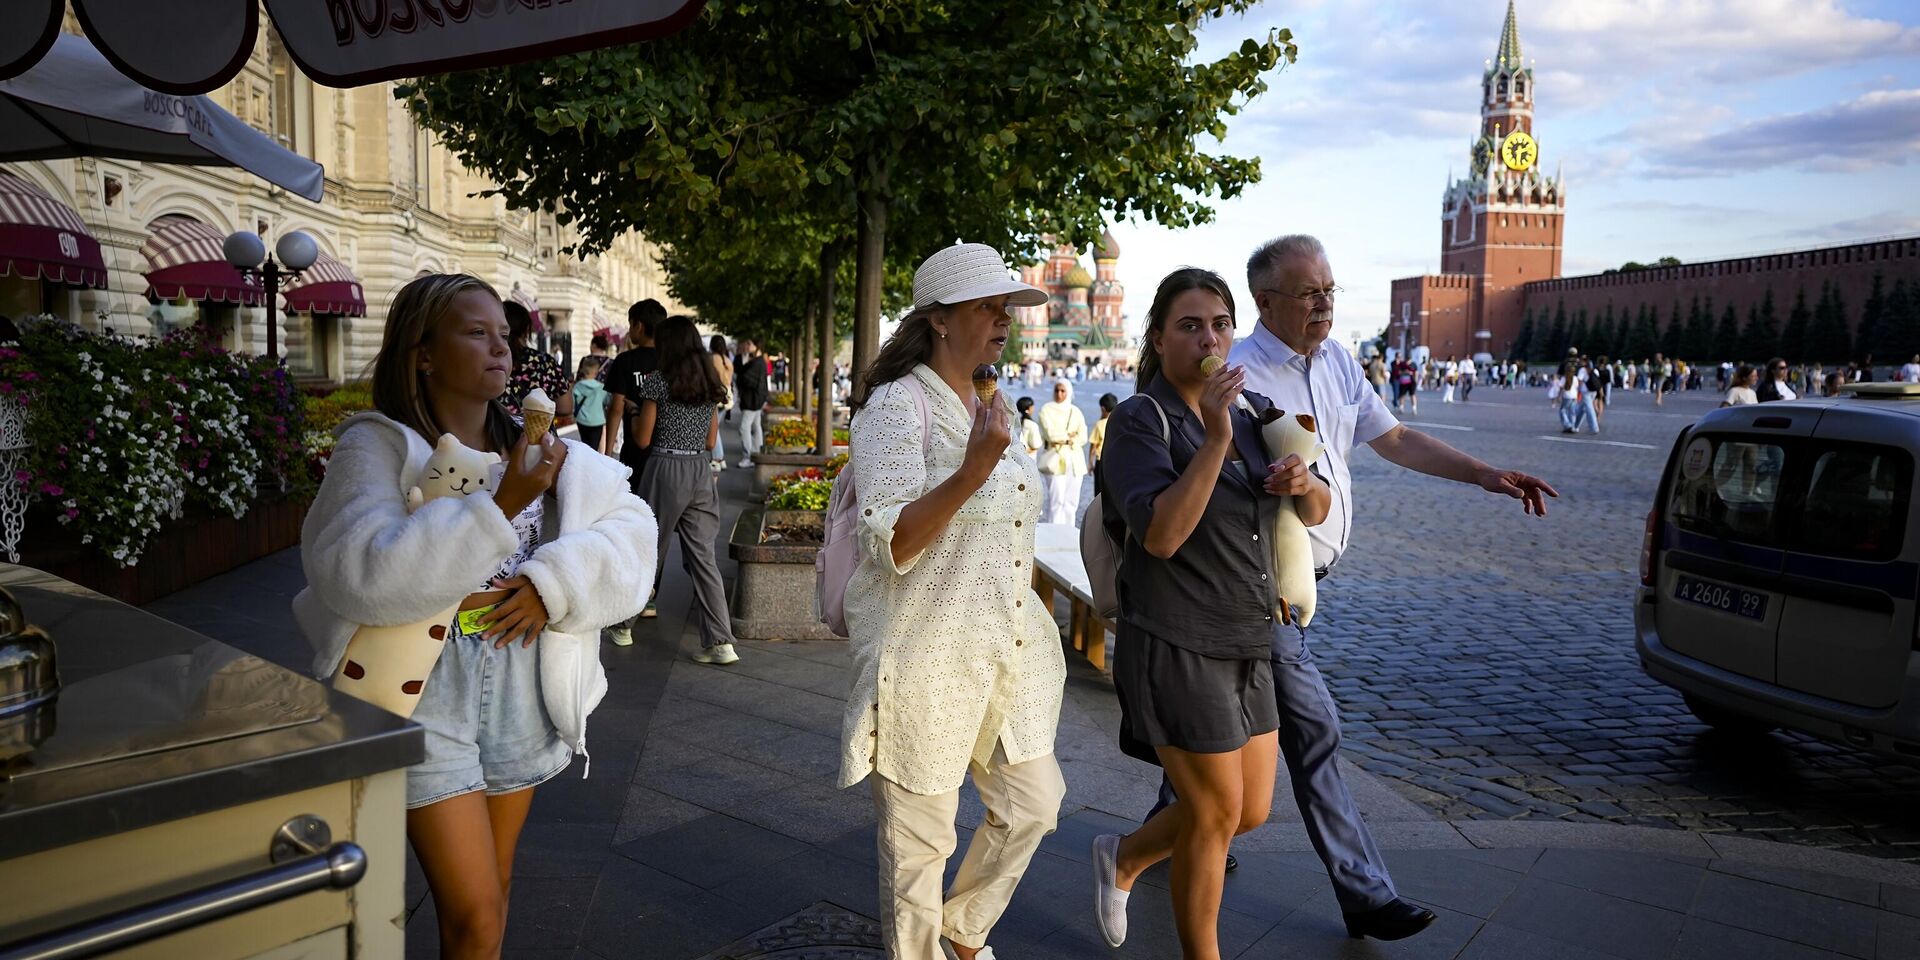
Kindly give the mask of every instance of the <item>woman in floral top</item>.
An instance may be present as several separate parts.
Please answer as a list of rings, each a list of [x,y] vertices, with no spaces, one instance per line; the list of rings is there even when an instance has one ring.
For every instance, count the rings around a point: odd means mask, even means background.
[[[503,305],[509,327],[509,342],[513,366],[509,376],[507,389],[499,401],[517,417],[521,412],[520,401],[535,388],[543,389],[556,406],[556,417],[569,417],[573,415],[572,383],[557,361],[543,352],[532,348],[528,341],[532,327],[532,317],[523,305],[508,299]]]

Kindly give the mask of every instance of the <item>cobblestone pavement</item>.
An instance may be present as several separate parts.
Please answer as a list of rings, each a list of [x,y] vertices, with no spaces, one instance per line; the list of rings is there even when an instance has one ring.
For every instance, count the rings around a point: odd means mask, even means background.
[[[1919,769],[1797,734],[1775,732],[1756,744],[1722,737],[1694,720],[1676,693],[1643,674],[1633,650],[1632,605],[1644,517],[1672,439],[1689,421],[1717,404],[1707,395],[1675,397],[1657,411],[1645,393],[1616,398],[1599,437],[1562,441],[1542,393],[1477,389],[1472,403],[1443,406],[1429,393],[1410,423],[1493,464],[1548,478],[1562,494],[1543,521],[1525,517],[1515,502],[1398,468],[1366,450],[1355,458],[1356,526],[1349,553],[1325,583],[1313,635],[1316,655],[1342,708],[1350,752],[1363,767],[1400,783],[1408,796],[1447,818],[1554,818],[1743,833],[1885,857],[1920,860]]]

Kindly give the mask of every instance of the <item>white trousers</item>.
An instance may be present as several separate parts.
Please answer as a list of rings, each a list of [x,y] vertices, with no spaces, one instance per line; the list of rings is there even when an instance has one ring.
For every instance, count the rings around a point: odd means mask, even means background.
[[[738,428],[741,447],[741,458],[745,459],[760,451],[764,441],[764,434],[761,424],[762,410],[747,410],[736,408],[735,412],[739,422]]]
[[[1045,493],[1045,502],[1042,521],[1049,523],[1062,523],[1070,525],[1076,523],[1082,485],[1082,477],[1074,475],[1054,474],[1042,474]]]
[[[953,883],[942,901],[941,884],[945,867],[955,848],[959,790],[935,795],[914,794],[876,772],[869,777],[876,810],[880,919],[889,958],[896,960],[942,960],[940,937],[974,948],[985,946],[990,930],[1004,912],[1041,839],[1054,831],[1067,786],[1053,754],[1019,764],[1007,763],[1004,750],[997,746],[989,766],[972,765],[969,770],[987,815],[973,835]]]

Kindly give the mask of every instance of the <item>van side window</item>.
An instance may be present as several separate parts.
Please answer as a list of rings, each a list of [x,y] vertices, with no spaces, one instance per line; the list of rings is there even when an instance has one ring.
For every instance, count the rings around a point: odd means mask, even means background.
[[[1786,455],[1780,446],[1761,443],[1726,441],[1716,442],[1707,469],[1692,478],[1682,475],[1675,484],[1670,513],[1682,530],[1759,545],[1775,545],[1778,539],[1773,522],[1781,472]]]
[[[1858,560],[1883,561],[1899,556],[1903,544],[1912,474],[1912,458],[1902,450],[1861,444],[1820,451],[1812,467],[1793,549],[1803,552]]]

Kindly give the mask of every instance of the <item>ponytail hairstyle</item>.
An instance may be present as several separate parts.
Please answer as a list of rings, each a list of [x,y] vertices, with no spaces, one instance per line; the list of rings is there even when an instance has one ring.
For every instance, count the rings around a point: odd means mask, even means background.
[[[683,315],[675,315],[660,321],[655,325],[653,334],[658,355],[660,375],[666,382],[669,401],[685,404],[719,404],[727,399],[727,391],[701,342],[694,319]]]
[[[851,409],[857,411],[869,402],[876,388],[906,376],[918,365],[930,361],[933,350],[934,333],[931,323],[932,319],[945,313],[950,307],[942,303],[915,309],[900,323],[892,337],[883,345],[866,371],[858,393],[850,402]]]
[[[402,286],[389,309],[380,348],[373,363],[372,390],[374,406],[380,413],[410,428],[432,444],[445,432],[436,416],[425,383],[426,374],[418,364],[419,352],[426,347],[456,298],[468,292],[480,291],[499,303],[496,289],[474,276],[462,274],[424,274]],[[497,399],[489,402],[484,429],[496,453],[506,454],[518,440],[521,429]]]
[[[1172,301],[1183,293],[1193,290],[1203,290],[1217,294],[1226,306],[1229,318],[1234,316],[1234,301],[1227,282],[1215,272],[1198,267],[1184,267],[1171,272],[1160,282],[1149,310],[1147,326],[1143,332],[1136,376],[1136,391],[1143,391],[1158,374],[1161,366],[1161,355],[1153,335],[1162,331],[1172,309]]]

